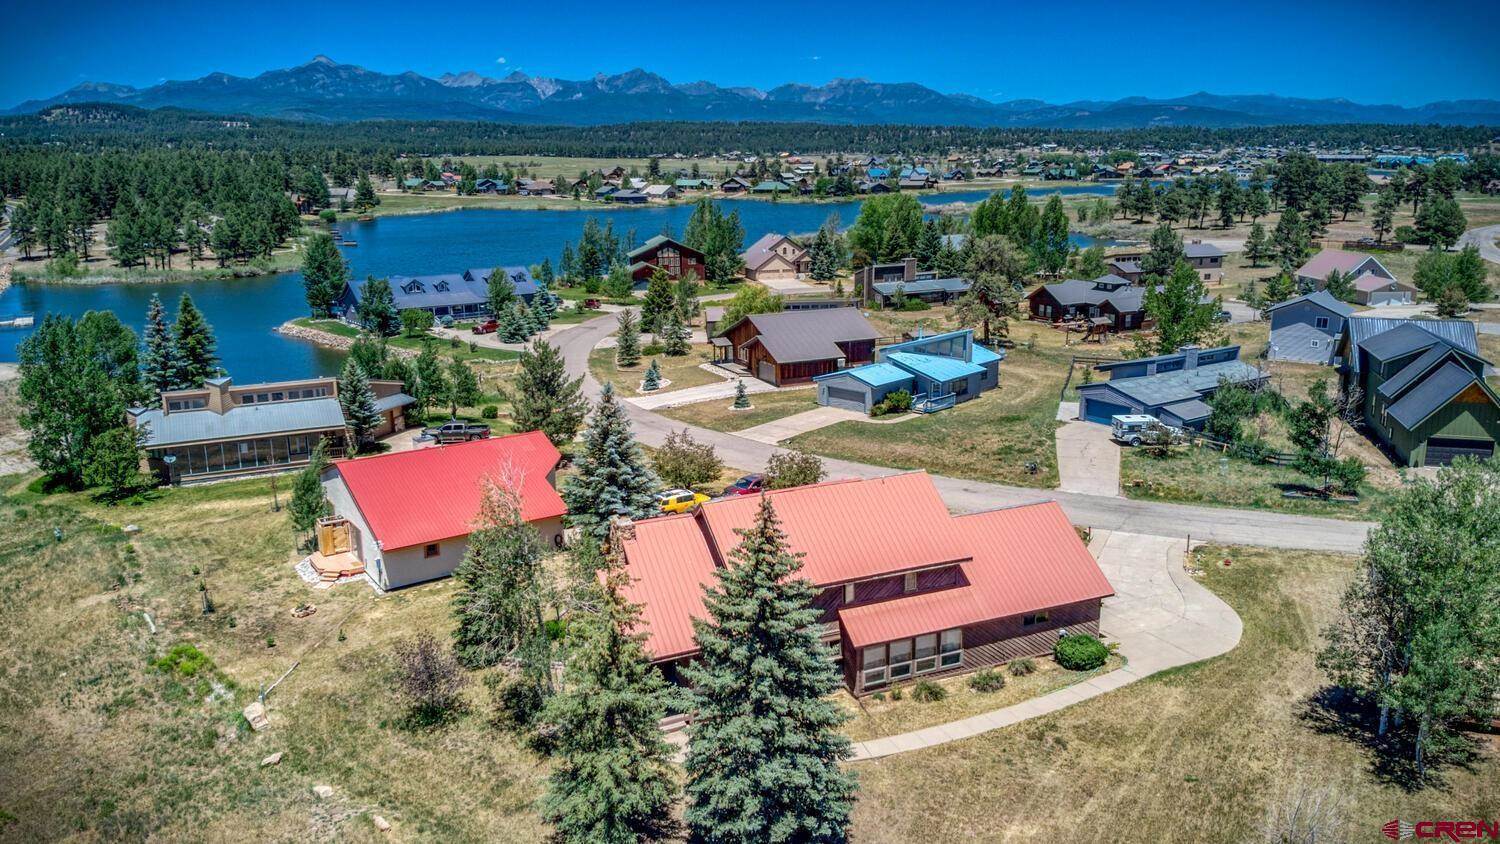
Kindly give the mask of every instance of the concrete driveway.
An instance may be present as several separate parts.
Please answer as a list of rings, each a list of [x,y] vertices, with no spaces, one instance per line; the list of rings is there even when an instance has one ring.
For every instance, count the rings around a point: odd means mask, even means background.
[[[1458,247],[1473,245],[1479,249],[1481,255],[1485,260],[1495,263],[1500,263],[1500,245],[1496,245],[1500,238],[1500,223],[1467,231],[1459,238]]]
[[[772,392],[778,389],[770,384],[755,378],[746,377],[741,379],[730,379],[716,383],[629,397],[624,401],[644,409],[654,409],[674,407],[714,399],[725,399],[732,400],[736,392],[736,380],[742,380],[748,394]]]
[[[1060,481],[1059,490],[1099,496],[1120,496],[1120,447],[1110,439],[1110,428],[1096,423],[1070,420],[1056,431],[1056,448]]]
[[[773,445],[800,434],[815,430],[845,421],[865,421],[869,418],[864,413],[852,410],[833,407],[821,406],[816,408],[762,424],[738,432],[738,436],[759,442]]]

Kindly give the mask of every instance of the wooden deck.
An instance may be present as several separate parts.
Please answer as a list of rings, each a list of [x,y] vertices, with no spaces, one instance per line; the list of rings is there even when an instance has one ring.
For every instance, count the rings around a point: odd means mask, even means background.
[[[325,582],[334,582],[342,578],[362,574],[364,570],[364,566],[352,553],[346,551],[327,555],[315,551],[309,558],[320,579]]]

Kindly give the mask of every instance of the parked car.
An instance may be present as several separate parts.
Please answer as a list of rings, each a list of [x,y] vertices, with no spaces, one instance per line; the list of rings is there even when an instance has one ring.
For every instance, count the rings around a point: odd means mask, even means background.
[[[462,442],[487,438],[491,435],[491,429],[486,425],[453,420],[440,426],[424,428],[422,434],[431,437],[440,443]]]
[[[1158,425],[1170,432],[1177,432],[1181,430],[1170,426],[1162,425],[1156,417],[1142,414],[1127,414],[1111,416],[1112,440],[1132,446],[1139,446],[1143,441],[1146,431],[1154,426]]]
[[[723,490],[720,496],[736,496],[758,494],[764,487],[764,476],[758,473],[745,475]]]
[[[477,323],[471,327],[472,333],[481,335],[496,332],[498,329],[498,321],[494,319],[490,319],[486,321]]]
[[[710,500],[709,496],[689,490],[678,488],[659,493],[656,498],[663,513],[681,513],[690,511]]]
[[[601,305],[601,301],[596,298],[588,298],[583,300],[585,309],[595,310],[599,309]]]

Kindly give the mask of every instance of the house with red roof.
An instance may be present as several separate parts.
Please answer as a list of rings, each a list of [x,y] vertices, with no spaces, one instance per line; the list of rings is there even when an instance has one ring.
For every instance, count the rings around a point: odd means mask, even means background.
[[[1307,289],[1320,290],[1325,286],[1327,278],[1334,271],[1362,280],[1367,276],[1394,280],[1395,276],[1375,257],[1367,254],[1337,249],[1322,249],[1295,271],[1294,276],[1299,286]]]
[[[348,553],[382,589],[394,589],[448,576],[462,559],[481,504],[487,478],[519,490],[522,517],[558,548],[562,546],[565,506],[555,488],[555,468],[562,455],[541,431],[524,433],[335,462],[322,474],[323,489],[335,515],[324,521],[336,526],[341,538],[341,553]]]
[[[1062,632],[1098,634],[1101,601],[1114,591],[1057,503],[1045,502],[955,517],[949,513],[927,473],[915,472],[874,479],[834,481],[768,493],[792,552],[801,556],[801,576],[815,583],[824,641],[836,648],[849,691],[864,695],[910,679],[946,676],[1049,652]],[[758,497],[746,496],[707,502],[693,512],[615,526],[630,580],[625,597],[641,606],[648,653],[672,677],[677,665],[699,654],[691,621],[707,618],[703,597],[739,542],[737,531],[751,526],[760,503]]]

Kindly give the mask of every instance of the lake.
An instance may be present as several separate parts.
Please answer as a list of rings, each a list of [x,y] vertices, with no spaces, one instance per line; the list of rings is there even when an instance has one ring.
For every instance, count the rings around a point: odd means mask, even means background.
[[[40,321],[45,314],[57,313],[76,318],[89,310],[110,310],[140,332],[151,295],[160,295],[171,313],[184,290],[189,293],[215,329],[223,366],[240,383],[336,374],[342,363],[343,354],[273,333],[275,326],[306,313],[300,273],[283,274],[225,281],[118,285],[14,285],[0,296],[0,316],[30,312]],[[343,235],[359,244],[342,251],[355,277],[426,274],[540,262],[545,257],[557,258],[565,241],[577,242],[586,220],[612,221],[618,235],[633,229],[639,242],[669,227],[679,235],[694,209],[686,205],[576,210],[466,209],[443,213],[397,216],[340,224]],[[729,200],[722,207],[739,211],[748,244],[769,232],[813,232],[833,212],[846,227],[857,217],[862,200],[826,204]],[[983,200],[991,191],[962,191],[921,197],[925,205],[934,206]],[[30,329],[0,329],[0,361],[16,361],[16,346],[30,333]],[[1027,189],[1030,194],[1111,194],[1114,184]],[[1074,233],[1073,242],[1086,247],[1093,239]]]

